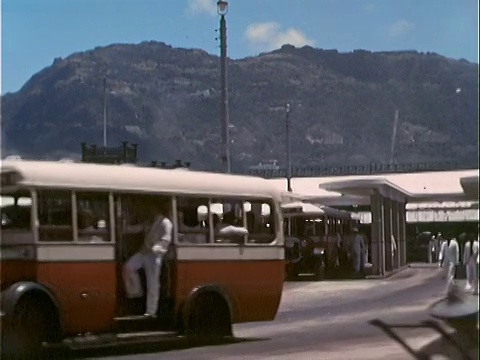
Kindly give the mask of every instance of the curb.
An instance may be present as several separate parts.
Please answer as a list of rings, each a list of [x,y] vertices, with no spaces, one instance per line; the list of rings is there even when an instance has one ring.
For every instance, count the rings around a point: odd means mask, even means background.
[[[397,274],[406,269],[411,268],[411,266],[412,265],[408,264],[396,269],[395,269],[385,273],[384,275],[368,275],[364,278],[368,279],[375,280],[375,279],[382,280],[386,279],[396,274]]]

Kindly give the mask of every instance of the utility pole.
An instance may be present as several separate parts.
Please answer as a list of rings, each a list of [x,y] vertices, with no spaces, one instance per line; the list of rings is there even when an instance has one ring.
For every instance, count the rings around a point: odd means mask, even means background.
[[[291,160],[290,127],[290,104],[286,103],[285,113],[286,139],[286,162],[287,170],[286,168],[287,186],[287,190],[288,192],[292,192],[291,181],[292,174],[291,173]]]
[[[104,77],[103,80],[104,100],[103,120],[103,147],[106,148],[107,146],[107,92],[106,81],[106,77]]]
[[[222,153],[221,155],[223,171],[229,174],[231,170],[230,157],[229,121],[228,91],[227,74],[227,38],[226,21],[225,16],[228,11],[228,1],[219,0],[217,3],[217,10],[220,17],[220,50],[221,54],[220,58],[221,70],[221,113],[222,135]]]
[[[394,122],[393,129],[391,144],[390,163],[391,164],[393,164],[394,160],[394,153],[396,138],[397,129],[398,125],[399,114],[399,110],[397,109],[395,112]]]

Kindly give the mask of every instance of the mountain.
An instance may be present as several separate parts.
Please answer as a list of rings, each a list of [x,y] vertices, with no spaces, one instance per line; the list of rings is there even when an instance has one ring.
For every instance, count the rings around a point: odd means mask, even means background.
[[[277,159],[281,165],[285,157],[285,104],[290,102],[292,164],[302,166],[316,166],[328,164],[353,164],[390,161],[395,110],[399,109],[393,159],[398,162],[451,161],[462,163],[476,161],[478,150],[478,65],[462,60],[453,60],[434,53],[420,53],[413,51],[385,52],[354,51],[350,53],[286,45],[278,50],[238,60],[229,60],[228,67],[232,169],[244,169],[265,160]],[[163,43],[150,41],[137,44],[117,44],[71,55],[64,59],[55,59],[52,65],[35,74],[18,92],[2,96],[2,149],[4,155],[13,153],[36,158],[72,156],[80,157],[80,142],[102,145],[103,134],[103,77],[107,78],[108,98],[108,145],[119,145],[123,139],[139,145],[139,156],[142,161],[183,159],[192,162],[193,168],[212,169],[221,167],[219,154],[221,142],[219,58],[200,50],[174,48]]]

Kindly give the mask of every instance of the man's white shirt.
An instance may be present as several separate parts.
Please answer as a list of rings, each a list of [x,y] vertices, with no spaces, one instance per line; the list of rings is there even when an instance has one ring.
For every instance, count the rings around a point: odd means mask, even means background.
[[[161,215],[157,215],[154,222],[150,228],[149,228],[145,237],[144,245],[146,249],[150,250],[159,255],[164,255],[168,250],[169,246],[172,241],[172,235],[173,225],[171,221],[167,218]]]

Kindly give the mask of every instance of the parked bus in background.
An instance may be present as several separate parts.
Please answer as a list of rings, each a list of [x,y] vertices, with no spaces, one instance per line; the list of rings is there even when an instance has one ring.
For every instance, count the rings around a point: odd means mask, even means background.
[[[3,161],[1,171],[2,223],[1,232],[1,309],[2,351],[28,355],[36,353],[43,343],[73,342],[81,334],[111,334],[110,341],[126,341],[133,329],[138,336],[146,331],[166,331],[191,336],[231,336],[233,323],[274,320],[278,309],[282,292],[285,269],[281,203],[281,196],[267,180],[251,177],[188,171],[106,165],[31,161]],[[161,268],[159,309],[156,317],[144,317],[145,306],[134,311],[127,305],[122,277],[122,269],[126,260],[141,247],[145,235],[132,230],[149,216],[145,202],[169,203],[173,227],[173,239]],[[245,230],[241,236],[230,236],[219,231],[228,214],[229,223]],[[224,210],[219,216],[211,210],[216,206]],[[270,214],[262,220],[262,208]]]
[[[358,220],[351,213],[324,206],[299,201],[281,205],[285,220],[284,224],[286,256],[286,268],[287,278],[294,279],[300,274],[313,274],[315,279],[322,280],[326,273],[333,273],[343,267],[349,266],[346,257],[349,251],[350,236],[352,228],[358,224]]]

